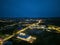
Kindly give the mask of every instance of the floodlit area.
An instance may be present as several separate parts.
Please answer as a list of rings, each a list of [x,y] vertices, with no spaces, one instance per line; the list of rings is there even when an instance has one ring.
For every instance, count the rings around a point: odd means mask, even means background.
[[[16,38],[26,41],[30,43],[34,43],[32,42],[36,40],[36,39],[37,38],[30,35],[24,33],[20,33]]]

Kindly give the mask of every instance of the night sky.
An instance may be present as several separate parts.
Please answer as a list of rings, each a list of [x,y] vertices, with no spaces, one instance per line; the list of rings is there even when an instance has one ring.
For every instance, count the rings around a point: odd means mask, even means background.
[[[0,0],[0,17],[60,17],[60,0]]]

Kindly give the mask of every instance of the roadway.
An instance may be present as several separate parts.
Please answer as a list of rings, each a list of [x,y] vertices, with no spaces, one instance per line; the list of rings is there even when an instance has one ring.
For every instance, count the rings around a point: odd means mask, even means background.
[[[8,40],[9,39],[22,32],[23,31],[24,31],[29,28],[29,27],[34,26],[37,24],[41,23],[40,19],[38,22],[30,25],[23,29],[18,31],[15,33],[14,33],[8,37],[4,38],[2,42],[3,44],[3,42]],[[1,43],[1,45],[2,45],[2,44]]]
[[[18,31],[15,33],[14,33],[11,35],[3,39],[3,41],[1,42],[0,43],[3,43],[4,42],[18,34],[28,29],[29,27],[39,25],[37,24],[41,23],[41,20],[36,23],[31,24],[25,28],[23,28],[23,29]],[[52,29],[53,29],[59,32],[60,34],[60,27],[57,27],[56,29],[56,27],[52,25],[51,27],[50,25],[46,28],[45,29],[49,29],[47,30]],[[43,29],[45,28],[41,28]],[[1,45],[2,45],[3,44],[1,44]]]

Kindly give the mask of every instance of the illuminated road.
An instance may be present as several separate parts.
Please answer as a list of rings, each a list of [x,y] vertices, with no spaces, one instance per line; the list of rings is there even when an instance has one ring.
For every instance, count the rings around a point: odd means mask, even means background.
[[[2,42],[0,42],[1,43],[3,43],[3,42],[8,40],[9,39],[22,32],[29,28],[29,27],[39,25],[37,24],[41,23],[41,21],[40,19],[37,23],[31,24],[25,28],[24,28],[21,30],[17,31],[17,32],[12,34],[12,35],[9,36],[4,38]],[[60,32],[60,27],[57,27],[52,25],[48,25],[48,27],[46,28],[41,28],[44,29],[48,29],[50,31],[49,29],[53,29],[57,31],[59,34]],[[3,44],[0,44],[1,45]]]
[[[20,33],[20,32],[24,31],[29,28],[29,27],[34,26],[37,24],[42,23],[39,21],[36,23],[32,24],[21,30],[20,30],[12,35],[10,35],[10,36],[3,39],[2,44],[5,40],[6,41],[11,38],[15,36],[15,35]]]
[[[48,25],[48,28],[46,29],[52,29],[57,31],[57,33],[60,33],[60,27],[52,25]]]
[[[18,34],[23,31],[24,31],[30,27],[36,25],[38,23],[33,24],[32,24],[25,28],[21,30],[10,36],[2,40],[5,41],[13,37],[14,36],[16,35],[14,34]],[[37,22],[39,23],[41,22]]]

